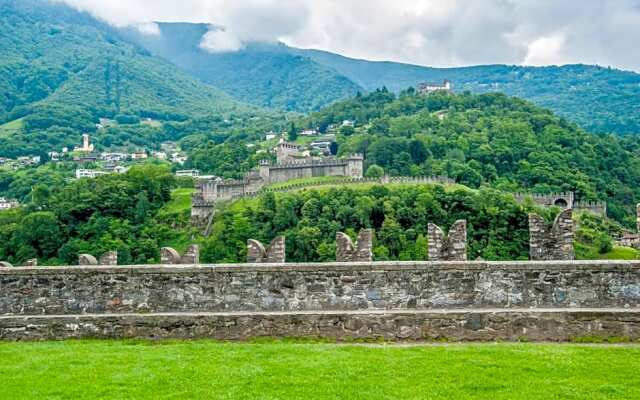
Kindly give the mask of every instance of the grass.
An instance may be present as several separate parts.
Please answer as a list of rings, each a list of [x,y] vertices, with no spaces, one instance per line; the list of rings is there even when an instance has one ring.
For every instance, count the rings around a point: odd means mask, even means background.
[[[191,195],[195,190],[191,188],[180,188],[172,191],[171,196],[171,200],[162,207],[159,213],[167,214],[171,214],[182,213],[191,210]]]
[[[492,399],[625,399],[640,398],[640,346],[555,345],[543,344],[477,344],[409,346],[374,345],[370,346],[286,342],[222,343],[209,341],[173,342],[70,341],[31,343],[0,343],[0,399],[306,399]]]
[[[9,136],[13,134],[22,130],[23,126],[23,119],[21,118],[6,123],[1,125],[0,126],[0,137],[5,136]]]
[[[351,179],[347,177],[333,176],[321,176],[317,177],[303,178],[289,180],[285,182],[281,182],[272,184],[267,187],[274,190],[291,186],[292,185],[302,184],[309,185],[314,185],[316,184],[321,185],[328,182],[336,182],[335,185],[328,185],[331,186],[350,186],[343,183],[337,182],[336,181],[346,180]],[[354,184],[351,186],[359,185],[361,184]]]
[[[582,243],[576,243],[576,258],[580,260],[635,260],[640,259],[640,252],[635,249],[627,247],[616,246],[610,251],[606,253],[599,253],[597,248],[588,244]]]

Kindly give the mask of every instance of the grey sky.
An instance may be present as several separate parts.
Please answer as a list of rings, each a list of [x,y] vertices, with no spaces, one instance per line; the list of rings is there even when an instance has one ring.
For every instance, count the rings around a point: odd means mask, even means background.
[[[232,51],[240,48],[248,40],[281,40],[292,46],[323,49],[354,57],[376,60],[391,60],[433,66],[454,66],[497,63],[535,65],[578,63],[596,64],[640,71],[640,60],[636,46],[640,39],[640,0],[59,0],[91,13],[115,25],[135,25],[153,35],[153,25],[143,23],[154,21],[186,21],[211,23],[226,27],[225,32],[210,33],[202,41],[211,51]]]

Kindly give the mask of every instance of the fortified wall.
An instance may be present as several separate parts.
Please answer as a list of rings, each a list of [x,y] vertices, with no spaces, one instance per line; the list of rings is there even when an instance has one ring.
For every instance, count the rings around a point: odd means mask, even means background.
[[[555,206],[563,209],[568,208],[581,211],[587,211],[599,216],[606,217],[607,211],[606,202],[594,201],[576,201],[574,192],[561,192],[559,193],[550,193],[546,194],[532,193],[514,193],[515,200],[521,203],[529,199],[539,206],[548,207]]]
[[[214,203],[252,195],[259,192],[263,187],[275,183],[284,182],[295,179],[319,177],[348,177],[362,180],[363,174],[363,155],[356,154],[343,159],[331,158],[317,160],[312,158],[301,161],[294,161],[280,162],[272,165],[267,161],[261,162],[258,169],[250,172],[241,180],[223,180],[217,177],[197,181],[196,190],[192,197],[192,219],[207,218],[213,212]]]
[[[583,336],[640,339],[640,263],[601,261],[549,261],[541,262],[362,262],[311,264],[172,265],[116,267],[0,268],[0,340],[31,340],[77,338],[212,338],[224,340],[238,340],[256,337],[324,337],[339,340],[366,339],[404,340],[512,340],[569,341]]]
[[[368,339],[401,340],[511,340],[568,341],[588,337],[640,339],[640,261],[573,261],[571,210],[564,210],[550,227],[535,214],[530,214],[531,262],[467,262],[466,221],[456,221],[447,232],[432,223],[428,229],[429,262],[373,262],[372,246],[374,235],[372,230],[362,230],[355,241],[343,233],[336,233],[336,263],[286,263],[286,239],[278,236],[267,246],[255,240],[247,241],[247,264],[227,265],[200,265],[198,246],[190,246],[183,255],[168,247],[161,250],[162,265],[116,266],[118,255],[111,251],[98,259],[86,254],[79,256],[80,267],[10,267],[4,262],[0,268],[0,340],[31,340],[77,338],[212,338],[224,340],[239,340],[257,337],[321,337],[339,340]]]

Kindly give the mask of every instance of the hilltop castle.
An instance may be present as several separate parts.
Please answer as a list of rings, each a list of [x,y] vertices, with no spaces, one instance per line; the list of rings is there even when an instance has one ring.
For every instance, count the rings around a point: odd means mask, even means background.
[[[364,157],[360,154],[356,154],[343,158],[328,157],[320,158],[300,155],[298,146],[283,142],[276,147],[277,161],[275,165],[266,160],[260,162],[258,169],[249,172],[240,180],[224,180],[218,177],[203,178],[197,182],[196,191],[192,197],[192,210],[191,215],[193,219],[205,218],[211,215],[215,203],[253,194],[270,184],[296,179],[326,176],[341,176],[355,178],[362,178]]]

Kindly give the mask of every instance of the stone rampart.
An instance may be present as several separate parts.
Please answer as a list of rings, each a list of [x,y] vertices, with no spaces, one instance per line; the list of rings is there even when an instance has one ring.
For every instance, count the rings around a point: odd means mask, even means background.
[[[360,262],[354,263],[201,265],[96,267],[0,268],[0,314],[41,315],[96,313],[262,311],[331,311],[335,310],[480,308],[557,307],[640,307],[640,262],[586,261],[542,262]]]
[[[261,336],[326,336],[344,340],[350,337],[375,338],[381,337],[396,340],[446,338],[457,340],[516,340],[521,337],[537,340],[567,340],[573,336],[600,335],[640,337],[640,261],[531,261],[527,262],[369,262],[289,264],[110,266],[0,268],[0,339],[53,339],[73,337],[209,337],[233,339]]]

